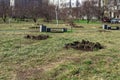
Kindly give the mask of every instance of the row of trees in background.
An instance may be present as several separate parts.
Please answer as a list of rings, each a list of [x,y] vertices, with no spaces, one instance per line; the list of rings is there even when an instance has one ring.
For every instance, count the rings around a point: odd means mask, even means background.
[[[35,22],[37,22],[38,18],[44,18],[44,20],[48,22],[53,19],[55,19],[55,11],[54,10],[55,6],[53,5],[48,5],[47,3],[39,4],[36,5],[31,2],[32,3],[25,5],[27,6],[17,5],[13,7],[14,6],[10,6],[3,1],[3,2],[0,3],[0,17],[3,21],[4,22],[8,22],[6,21],[10,18],[14,18],[12,19],[18,20],[19,19],[20,20],[31,19]]]
[[[55,8],[56,6],[48,4],[49,3],[44,3],[35,5],[31,3],[26,5],[27,6],[17,6],[17,5],[13,7],[11,7],[7,5],[3,2],[1,2],[0,5],[0,16],[4,22],[6,22],[8,18],[20,19],[23,20],[27,18],[27,19],[31,19],[35,22],[37,22],[38,18],[43,18],[45,22],[46,21],[49,22],[51,20],[55,19]],[[86,1],[80,6],[74,8],[68,7],[70,8],[65,8],[57,9],[59,14],[57,15],[59,15],[59,19],[61,19],[65,21],[69,19],[80,19],[86,17],[86,18],[88,21],[88,22],[94,17],[98,19],[100,19],[104,16],[103,12],[104,14],[104,7],[101,7],[96,5],[96,1],[92,0],[94,1]]]
[[[32,3],[28,4],[28,5],[24,7],[22,6],[18,6],[14,7],[12,15],[13,14],[12,18],[13,17],[16,18],[23,19],[23,20],[27,18],[27,19],[31,19],[35,22],[37,22],[38,18],[44,18],[46,22],[47,21],[48,21],[52,19],[54,14],[54,6],[53,5],[49,5],[46,3],[45,3],[41,5],[42,4],[38,5],[34,5]]]
[[[84,1],[81,6],[78,6],[74,8],[65,8],[61,9],[59,13],[60,17],[60,19],[64,20],[73,19],[86,19],[87,21],[88,24],[91,19],[96,19],[101,20],[104,16],[104,11],[106,10],[103,5],[102,7],[101,4],[97,3],[100,1],[98,0],[89,0],[91,1],[87,0],[89,1]]]
[[[8,5],[7,6],[5,2],[1,2],[0,5],[0,16],[5,23],[8,16],[10,16],[11,10],[11,9]]]

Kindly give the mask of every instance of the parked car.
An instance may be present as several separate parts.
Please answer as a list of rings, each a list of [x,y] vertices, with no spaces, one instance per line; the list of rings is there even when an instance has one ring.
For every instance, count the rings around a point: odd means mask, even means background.
[[[118,23],[120,23],[120,19],[113,18],[114,19],[112,19],[109,21],[113,24]]]
[[[108,17],[104,17],[103,19],[102,17],[102,22],[105,22],[110,23],[110,19]]]

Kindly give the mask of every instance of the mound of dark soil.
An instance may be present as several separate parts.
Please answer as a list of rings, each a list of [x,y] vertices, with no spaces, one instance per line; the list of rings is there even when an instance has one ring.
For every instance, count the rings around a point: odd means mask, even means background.
[[[72,48],[78,50],[88,51],[92,51],[96,50],[103,49],[103,46],[99,43],[97,42],[95,43],[85,40],[80,41],[82,42],[76,41],[72,43],[65,44],[65,48],[67,49]]]
[[[23,38],[29,39],[38,40],[44,40],[50,37],[47,35],[42,35],[44,34],[36,36],[32,35],[27,35]]]
[[[76,28],[85,28],[82,26],[76,25],[76,24],[72,22],[68,22],[71,27]]]
[[[75,28],[83,28],[85,27],[81,26],[76,25],[76,26],[73,27]]]

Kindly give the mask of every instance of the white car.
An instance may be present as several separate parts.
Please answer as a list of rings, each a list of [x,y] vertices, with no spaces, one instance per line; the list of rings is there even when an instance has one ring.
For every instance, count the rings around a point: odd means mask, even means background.
[[[116,18],[110,20],[110,22],[114,24],[115,23],[120,23],[120,19],[114,19]]]

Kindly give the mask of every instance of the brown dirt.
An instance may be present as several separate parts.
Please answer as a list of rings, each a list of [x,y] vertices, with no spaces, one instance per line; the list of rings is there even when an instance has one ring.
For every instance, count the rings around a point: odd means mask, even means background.
[[[76,25],[76,24],[72,22],[68,22],[69,25],[74,28],[85,28],[82,26]]]
[[[99,43],[98,42],[94,43],[86,40],[82,40],[82,42],[76,41],[75,41],[72,43],[65,44],[65,48],[67,49],[72,48],[78,50],[88,51],[92,51],[100,49],[103,49],[103,46]]]
[[[44,40],[48,38],[50,37],[47,35],[40,35],[36,36],[32,35],[27,35],[23,38],[29,39],[38,40]]]

